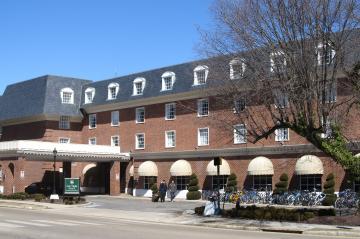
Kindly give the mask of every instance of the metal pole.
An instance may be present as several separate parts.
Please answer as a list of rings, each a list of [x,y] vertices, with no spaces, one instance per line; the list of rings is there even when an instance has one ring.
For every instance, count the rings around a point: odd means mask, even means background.
[[[217,187],[218,193],[217,191],[218,195],[218,208],[220,211],[220,192],[219,179],[220,169],[220,165],[217,165]]]
[[[53,171],[53,194],[56,194],[56,187],[55,189],[56,185],[55,183],[56,175],[55,177],[56,162],[56,149],[54,149],[54,156]]]

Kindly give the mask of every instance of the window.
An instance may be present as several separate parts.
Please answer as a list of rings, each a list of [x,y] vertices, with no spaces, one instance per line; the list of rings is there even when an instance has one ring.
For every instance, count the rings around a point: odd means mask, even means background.
[[[136,142],[135,141],[136,145],[136,149],[144,149],[145,147],[145,134],[143,133],[138,133],[135,138]]]
[[[111,114],[111,126],[118,126],[119,124],[119,111],[112,111]]]
[[[323,129],[323,133],[321,135],[322,138],[329,138],[331,137],[333,132],[332,133],[331,122],[330,117],[326,117],[326,119],[324,123],[324,119],[325,118],[321,117],[321,121]]]
[[[143,107],[139,108],[136,108],[136,123],[144,123],[145,121],[145,108]]]
[[[337,91],[336,82],[333,82],[329,84],[325,87],[325,102],[327,103],[331,103],[336,102],[337,95]]]
[[[277,51],[270,54],[270,72],[274,73],[275,72],[281,72],[285,70],[286,63],[286,59],[284,54],[285,53],[281,51]]]
[[[87,88],[85,91],[85,104],[90,103],[92,103],[95,95],[95,89],[93,88]]]
[[[187,190],[187,189],[189,182],[190,177],[188,176],[176,176],[176,182],[177,190]]]
[[[239,113],[244,111],[246,107],[246,102],[244,98],[239,99],[235,100],[234,101],[234,113]]]
[[[173,131],[166,131],[165,134],[165,147],[168,148],[175,147],[176,143],[176,132],[172,130]]]
[[[326,44],[320,43],[318,46],[317,51],[318,65],[328,65],[333,63],[335,55],[335,51],[331,45],[330,43]]]
[[[162,76],[162,91],[171,90],[172,90],[174,82],[175,82],[175,73],[171,72],[165,72]]]
[[[59,127],[61,129],[70,129],[70,116],[60,116]]]
[[[284,141],[288,141],[289,139],[289,129],[287,128],[280,128],[275,130],[275,141],[280,141],[280,142]]]
[[[96,145],[96,139],[94,136],[93,138],[89,138],[89,142],[88,140],[89,144],[90,145]]]
[[[70,138],[59,138],[59,143],[64,144],[66,144],[70,143]]]
[[[253,178],[253,189],[261,191],[272,191],[272,175],[254,175]]]
[[[197,66],[194,70],[194,85],[202,85],[206,83],[208,74],[209,71],[207,66],[203,65],[204,66]]]
[[[274,98],[275,96],[274,103],[276,108],[281,108],[279,109],[287,107],[289,104],[288,95],[286,93],[282,92],[279,90],[275,90],[274,93]]]
[[[108,86],[108,100],[116,99],[119,89],[119,84],[117,83],[110,83]]]
[[[155,176],[144,176],[144,189],[150,189],[152,185],[152,184],[157,183],[157,177]]]
[[[198,116],[200,117],[204,116],[208,116],[209,112],[209,103],[208,99],[201,99],[197,101],[198,109]]]
[[[133,83],[133,95],[142,95],[145,87],[145,78],[136,78]]]
[[[321,182],[321,175],[300,175],[300,190],[306,190],[313,191],[315,188],[316,190],[317,191],[321,191],[322,187]]]
[[[96,128],[97,121],[96,118],[96,114],[90,114],[89,117],[89,128],[91,129]]]
[[[209,128],[202,128],[198,129],[198,146],[202,146],[209,145]]]
[[[174,103],[168,103],[170,104],[165,104],[165,119],[167,120],[171,120],[175,119],[176,115],[176,104]]]
[[[74,104],[74,91],[70,88],[62,88],[60,94],[62,103],[65,104]]]
[[[219,180],[219,186],[220,188],[218,189],[225,189],[226,187],[228,175],[218,175],[220,176],[215,175],[217,176],[212,176],[212,190],[216,190],[217,189],[217,185],[218,181],[216,180]]]
[[[111,136],[111,146],[119,146],[119,136]]]
[[[234,128],[234,144],[237,144],[246,143],[246,135],[247,133],[245,125],[241,124],[239,125],[235,125]]]
[[[237,79],[241,78],[244,74],[246,67],[246,63],[245,65],[244,59],[235,59],[230,62],[230,79]]]

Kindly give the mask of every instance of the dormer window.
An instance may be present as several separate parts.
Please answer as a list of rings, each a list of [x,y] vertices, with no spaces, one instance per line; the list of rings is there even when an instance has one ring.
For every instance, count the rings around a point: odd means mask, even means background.
[[[246,66],[244,59],[233,59],[230,63],[230,79],[237,79],[241,78],[244,74]]]
[[[144,90],[146,81],[145,78],[136,78],[133,83],[133,95],[142,95]]]
[[[270,55],[270,72],[274,73],[275,72],[281,72],[285,70],[286,64],[286,60],[285,55],[283,51],[275,51],[277,52],[272,52]]]
[[[202,85],[206,83],[208,74],[209,71],[207,66],[203,65],[201,66],[197,66],[194,70],[194,85]]]
[[[162,91],[172,90],[174,82],[175,82],[175,73],[173,72],[165,72],[162,76]]]
[[[74,91],[70,88],[63,88],[60,93],[62,103],[65,104],[74,104]]]
[[[119,84],[117,83],[110,83],[108,86],[108,100],[116,99],[119,89]]]
[[[90,103],[92,103],[95,95],[95,88],[87,88],[85,91],[85,104]]]
[[[328,65],[332,63],[334,59],[335,55],[335,51],[331,45],[330,43],[326,44],[320,43],[317,48],[317,55],[318,65]]]

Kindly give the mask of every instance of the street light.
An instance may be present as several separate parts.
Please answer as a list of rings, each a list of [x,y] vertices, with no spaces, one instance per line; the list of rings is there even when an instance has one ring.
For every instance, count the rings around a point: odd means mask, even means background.
[[[56,165],[56,160],[57,152],[56,148],[54,148],[53,153],[54,162],[53,163],[53,191],[51,195],[50,196],[50,200],[58,200],[59,198],[58,194],[56,192],[56,182],[55,184],[56,176],[56,171],[55,173]]]

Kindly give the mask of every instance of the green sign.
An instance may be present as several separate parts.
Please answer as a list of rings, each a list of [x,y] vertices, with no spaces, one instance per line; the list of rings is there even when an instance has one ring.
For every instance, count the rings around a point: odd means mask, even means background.
[[[75,194],[80,194],[80,182],[79,178],[65,178],[64,181],[65,181],[64,186],[64,192],[65,196],[67,193],[68,195]]]

